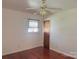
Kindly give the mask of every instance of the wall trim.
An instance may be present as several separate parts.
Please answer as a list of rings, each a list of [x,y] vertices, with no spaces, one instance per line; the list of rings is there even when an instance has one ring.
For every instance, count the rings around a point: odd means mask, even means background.
[[[55,49],[49,48],[52,50],[65,55],[68,56],[72,57],[76,59],[77,59],[77,56],[76,55],[72,55],[68,53],[61,51],[57,49]]]
[[[2,57],[3,56],[16,53],[24,51],[31,49],[38,47],[42,47],[44,45],[40,45],[38,46],[34,46],[24,49],[14,51],[10,52],[2,53]]]

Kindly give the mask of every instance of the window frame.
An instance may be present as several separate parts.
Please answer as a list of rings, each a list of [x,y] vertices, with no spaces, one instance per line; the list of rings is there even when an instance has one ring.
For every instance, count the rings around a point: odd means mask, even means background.
[[[36,33],[39,32],[39,25],[39,20],[33,19],[28,19],[28,25],[27,32],[32,33]],[[37,27],[30,27],[29,24],[30,20],[35,21],[37,21],[38,25]],[[31,29],[37,28],[38,30],[38,31],[35,32],[34,30],[30,32],[29,32],[29,28],[33,28]]]

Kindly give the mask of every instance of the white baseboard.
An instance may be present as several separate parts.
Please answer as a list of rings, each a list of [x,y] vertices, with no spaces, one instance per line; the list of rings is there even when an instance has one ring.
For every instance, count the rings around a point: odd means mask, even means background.
[[[65,55],[68,56],[72,57],[76,59],[77,59],[77,56],[76,55],[72,55],[68,53],[55,49],[49,48],[52,50]]]
[[[2,53],[2,56],[15,53],[27,50],[34,48],[44,46],[42,45],[38,45],[30,47],[29,48],[16,50],[4,53]]]

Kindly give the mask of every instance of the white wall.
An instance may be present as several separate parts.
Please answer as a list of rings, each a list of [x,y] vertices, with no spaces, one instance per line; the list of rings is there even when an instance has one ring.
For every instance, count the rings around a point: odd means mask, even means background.
[[[29,33],[26,31],[25,33],[25,23],[24,25],[25,21],[27,24],[27,20],[26,22],[27,19],[24,18],[27,18],[28,14],[31,18],[34,18],[40,20],[40,18],[38,17],[40,16],[34,16],[24,12],[16,11],[8,9],[3,8],[2,12],[2,16],[3,20],[2,18],[3,28],[3,32],[2,30],[3,34],[2,32],[3,37],[2,42],[3,45],[2,50],[3,50],[2,53],[4,55],[16,52],[25,50],[36,47],[41,46],[43,45],[42,30],[42,22],[40,21],[40,25],[38,26],[40,26],[39,31],[38,33]]]
[[[77,30],[77,26],[76,23],[77,25],[76,21],[77,23],[76,19],[77,21],[76,17],[77,19],[76,13],[77,15],[75,7],[74,9],[68,10],[63,11],[51,16],[51,17],[48,18],[51,20],[51,25],[50,36],[51,34],[50,39],[50,48],[57,51],[65,54],[71,56],[76,57],[77,45],[76,46],[77,42],[77,37],[76,39],[77,35],[77,32],[76,34]]]

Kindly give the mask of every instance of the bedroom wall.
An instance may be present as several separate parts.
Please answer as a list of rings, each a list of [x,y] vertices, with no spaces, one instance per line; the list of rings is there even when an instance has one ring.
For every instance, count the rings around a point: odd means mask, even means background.
[[[55,14],[49,17],[49,18],[51,22],[50,38],[50,49],[54,50],[69,56],[76,57],[77,47],[77,24],[76,26],[77,22],[77,11],[75,7],[74,9],[66,10]]]
[[[2,40],[2,54],[4,55],[14,53],[16,52],[25,50],[40,46],[43,46],[43,42],[42,31],[42,22],[39,17],[40,16],[34,15],[34,16],[30,14],[29,14],[26,12],[17,11],[9,9],[3,8],[2,11],[2,24],[3,22],[2,26],[3,25],[2,31],[3,29],[2,33],[2,37],[3,35]],[[27,23],[27,16],[29,16],[34,19],[40,20],[39,23],[39,28],[40,26],[39,31],[38,33],[28,33],[27,30],[24,30],[28,28],[25,28],[25,25],[28,26],[26,25]]]

